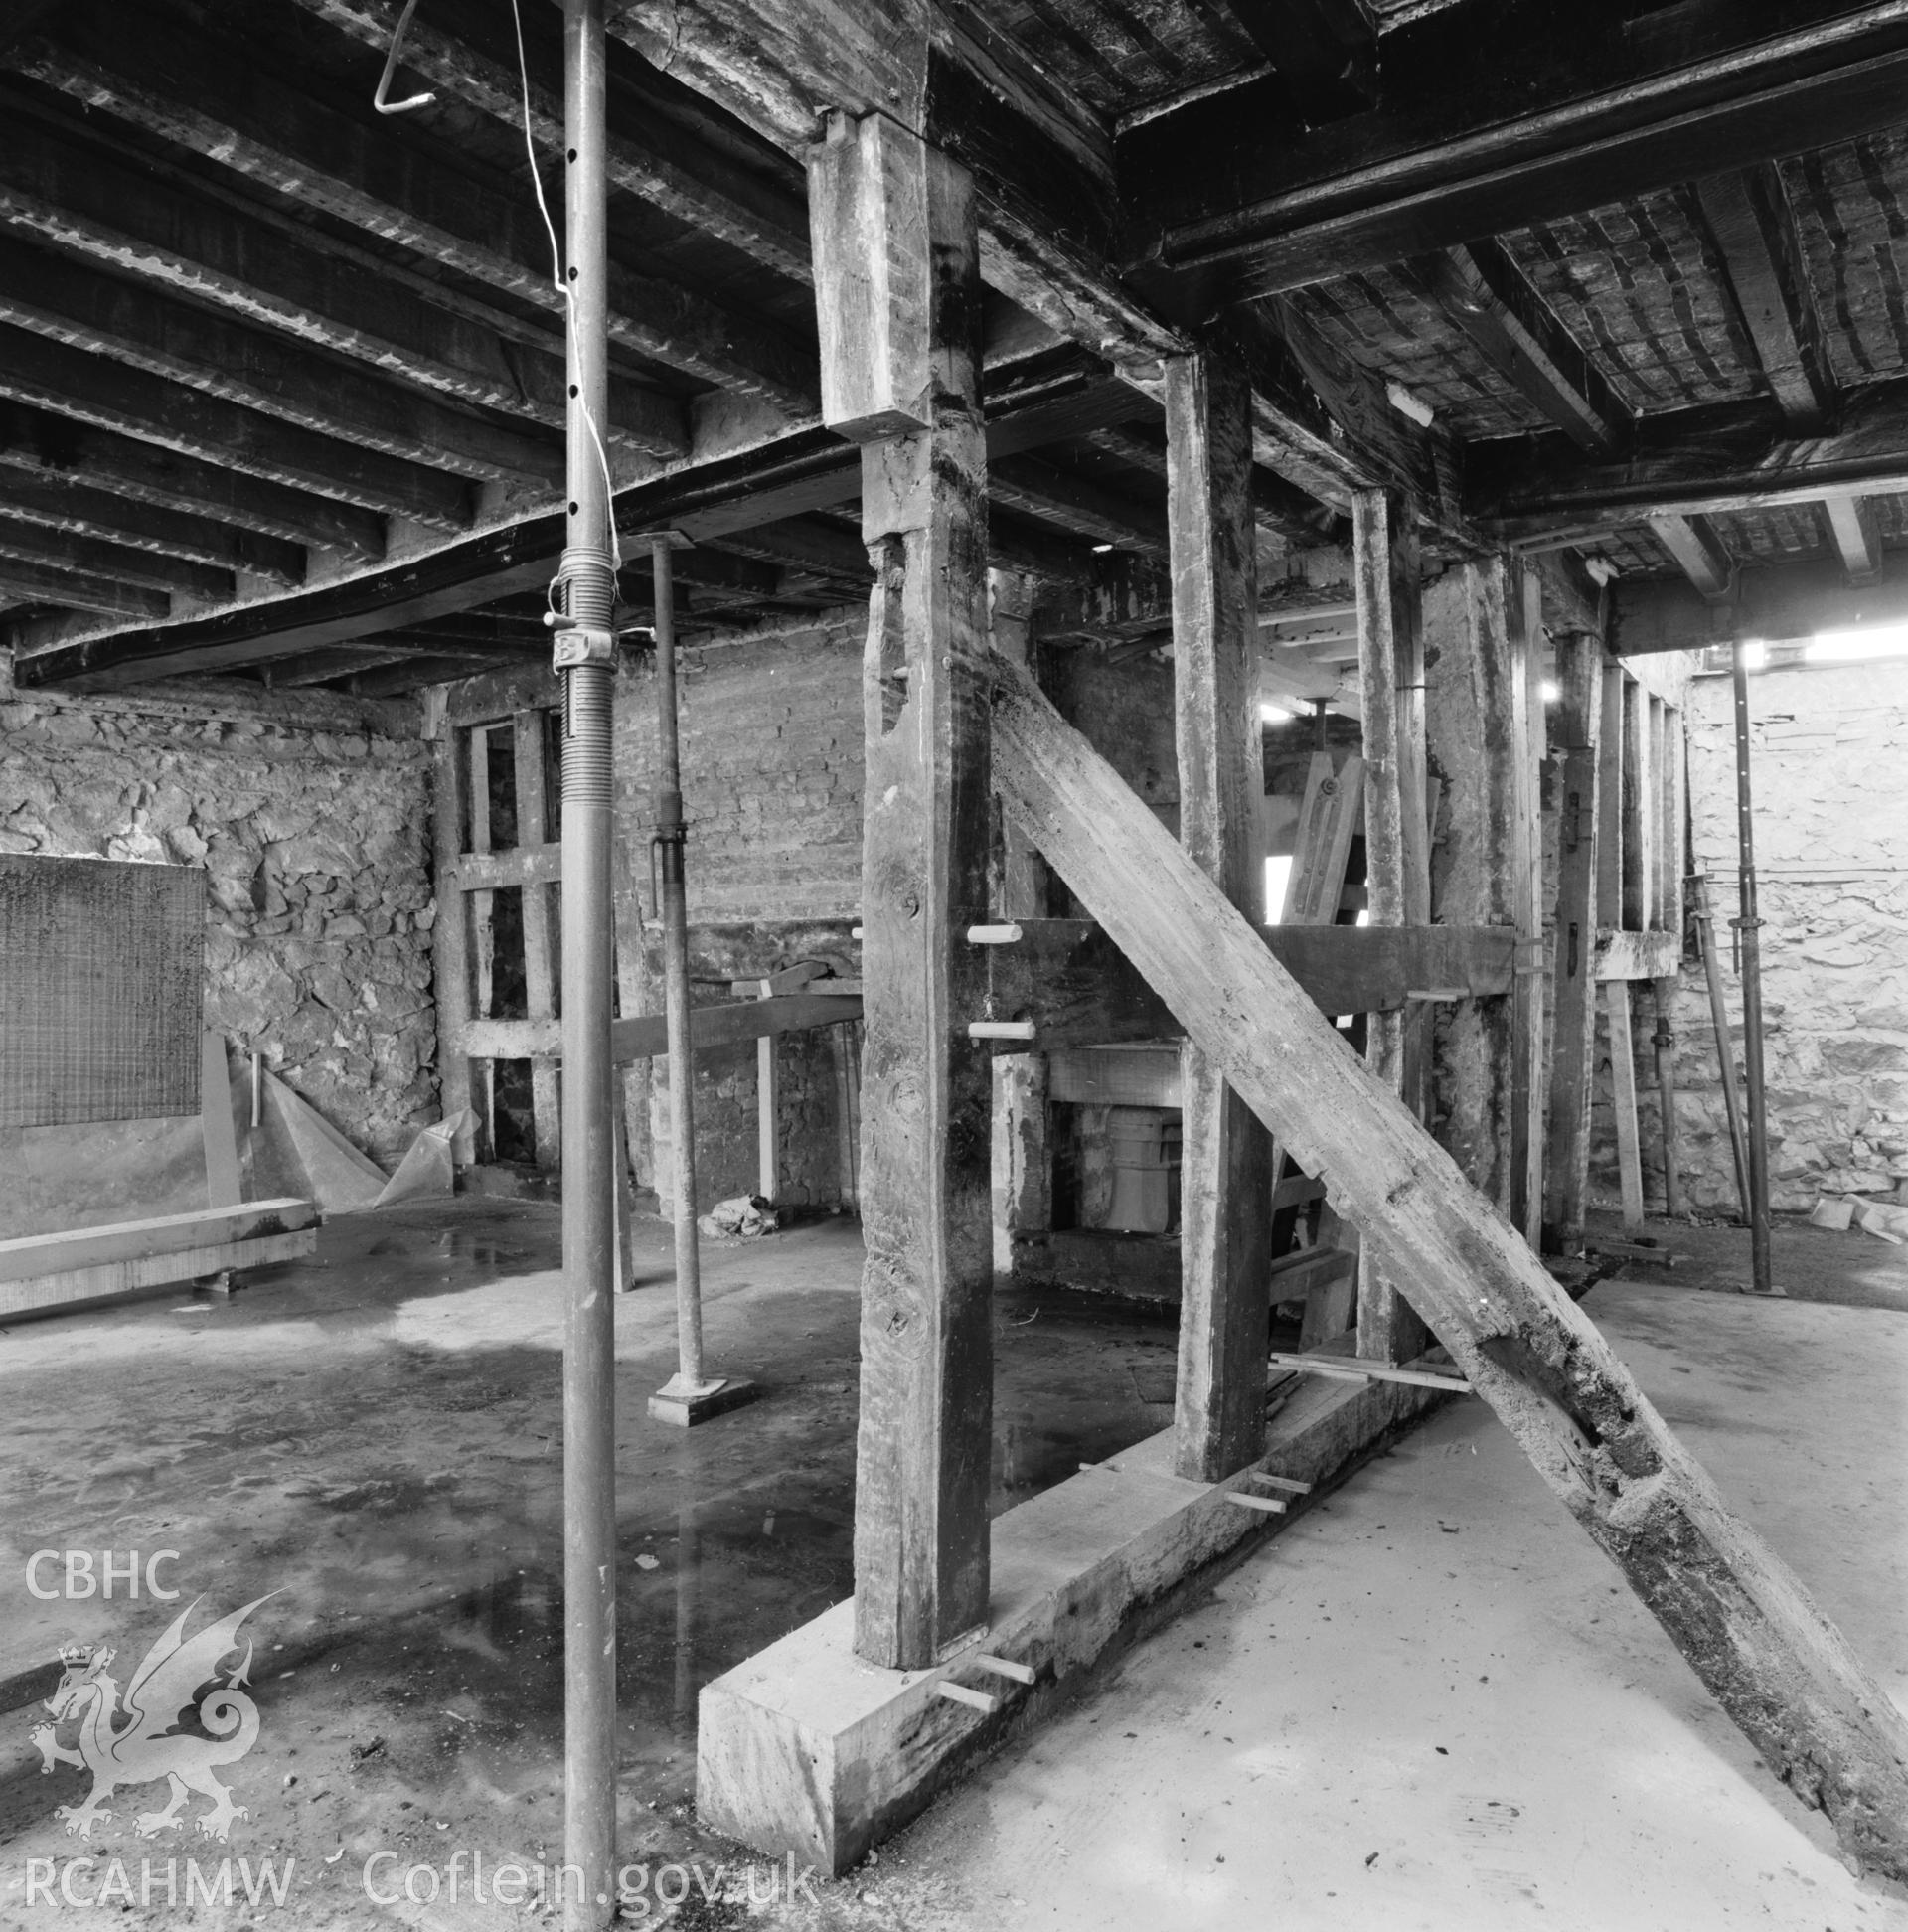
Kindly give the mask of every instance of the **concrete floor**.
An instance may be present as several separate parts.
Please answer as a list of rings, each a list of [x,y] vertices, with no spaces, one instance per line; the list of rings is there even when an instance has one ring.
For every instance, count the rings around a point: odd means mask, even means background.
[[[264,1855],[297,1859],[301,1925],[387,1924],[358,1881],[365,1859],[384,1850],[437,1865],[458,1846],[554,1863],[561,1838],[559,1214],[553,1207],[463,1198],[334,1219],[312,1260],[261,1271],[230,1302],[186,1290],[0,1330],[0,1926],[37,1926],[65,1915],[24,1893],[29,1858]],[[850,1592],[860,1248],[858,1225],[840,1219],[705,1251],[708,1352],[713,1367],[756,1378],[766,1393],[756,1406],[687,1433],[648,1420],[643,1401],[674,1369],[674,1307],[663,1224],[640,1223],[639,1291],[618,1300],[622,1838],[631,1859],[700,1856],[708,1845],[692,1824],[695,1698],[701,1685]],[[121,1682],[183,1604],[203,1591],[211,1617],[277,1590],[255,1617],[261,1734],[228,1780],[251,1813],[229,1842],[136,1839],[131,1818],[160,1803],[161,1787],[121,1794],[119,1815],[83,1844],[66,1834],[54,1808],[85,1793],[78,1768],[45,1775],[30,1739],[63,1642],[112,1643]],[[999,1300],[994,1508],[1004,1508],[1171,1421],[1173,1333],[1125,1312],[1046,1292]],[[26,1560],[37,1550],[180,1552],[159,1578],[187,1593],[179,1604],[31,1597]],[[520,1924],[523,1912],[474,1913],[467,1899],[444,1925]],[[159,1907],[123,1915],[128,1924],[187,1922]],[[43,1588],[64,1582],[59,1558],[36,1573]]]
[[[1480,1404],[1450,1407],[1256,1554],[1201,1607],[1130,1656],[1114,1684],[1005,1753],[850,1879],[755,1906],[722,1898],[742,1860],[693,1821],[693,1705],[699,1685],[847,1592],[855,1401],[856,1228],[838,1221],[708,1253],[711,1359],[766,1385],[761,1404],[686,1436],[647,1422],[640,1398],[667,1376],[674,1340],[662,1228],[644,1228],[649,1287],[619,1302],[623,1832],[625,1856],[690,1887],[677,1924],[993,1932],[999,1927],[1401,1928],[1543,1924],[1595,1932],[1746,1926],[1908,1932],[1908,1905],[1856,1883],[1835,1860],[1831,1835],[1779,1788]],[[29,1859],[120,1858],[130,1870],[129,1925],[521,1926],[527,1908],[442,1893],[454,1852],[556,1862],[561,1834],[556,1215],[548,1208],[464,1200],[335,1220],[313,1261],[267,1272],[230,1304],[186,1294],[17,1327],[0,1336],[0,1926],[87,1923],[85,1911],[25,1894]],[[1908,1705],[1908,1507],[1900,1495],[1908,1312],[1696,1292],[1694,1267],[1601,1283],[1587,1303],[1668,1416]],[[82,1845],[55,1815],[86,1789],[78,1769],[43,1776],[29,1736],[60,1641],[110,1641],[128,1668],[194,1593],[218,1613],[279,1589],[254,1617],[260,1741],[228,1775],[247,1817],[229,1840],[137,1840],[131,1819],[160,1789],[121,1792],[119,1815]],[[1163,1426],[1170,1417],[1173,1338],[1158,1322],[1046,1292],[1000,1300],[996,1508]],[[29,1598],[21,1577],[33,1550],[176,1548],[180,1605]],[[285,1910],[137,1903],[140,1858],[297,1860]],[[366,1895],[365,1863],[385,1852],[377,1887],[428,1870],[441,1895],[385,1906]],[[1822,1239],[1822,1280],[1873,1260],[1858,1236]]]

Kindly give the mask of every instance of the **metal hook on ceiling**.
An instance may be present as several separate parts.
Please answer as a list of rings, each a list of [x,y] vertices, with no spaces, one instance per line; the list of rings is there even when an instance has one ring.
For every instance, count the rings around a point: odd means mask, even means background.
[[[391,101],[386,97],[396,70],[399,52],[418,0],[406,0],[398,20],[374,96],[374,108],[382,115],[399,114],[427,104],[435,98],[434,92],[426,91],[396,102]]]

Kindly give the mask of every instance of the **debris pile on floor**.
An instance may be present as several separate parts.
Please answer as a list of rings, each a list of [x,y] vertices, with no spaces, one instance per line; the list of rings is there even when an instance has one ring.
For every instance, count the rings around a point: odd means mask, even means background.
[[[709,1213],[699,1217],[698,1226],[703,1235],[713,1239],[761,1237],[780,1231],[780,1219],[774,1207],[763,1196],[734,1197],[718,1203]]]
[[[1852,1225],[1892,1245],[1908,1245],[1908,1207],[1872,1202],[1857,1196],[1820,1197],[1809,1216],[1810,1225],[1832,1230],[1846,1230]]]

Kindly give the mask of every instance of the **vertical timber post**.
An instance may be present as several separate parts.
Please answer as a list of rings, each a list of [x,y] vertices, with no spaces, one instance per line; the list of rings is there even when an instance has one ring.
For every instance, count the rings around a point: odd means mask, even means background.
[[[1515,925],[1516,758],[1524,738],[1517,714],[1521,700],[1507,629],[1504,562],[1493,559],[1454,566],[1426,592],[1427,731],[1431,757],[1447,785],[1449,827],[1433,877],[1439,920],[1472,927]],[[1440,1136],[1474,1186],[1508,1214],[1512,1205],[1514,1052],[1511,999],[1469,998],[1455,1003],[1440,1034],[1436,1058],[1446,1125]]]
[[[1512,904],[1516,933],[1511,1025],[1512,1037],[1511,1219],[1534,1249],[1540,1247],[1542,1186],[1544,1022],[1542,833],[1538,802],[1538,776],[1545,750],[1545,715],[1541,695],[1543,665],[1541,583],[1535,570],[1513,560],[1507,564],[1506,614],[1510,629],[1513,762]]]
[[[1744,645],[1738,637],[1731,649],[1739,855],[1739,911],[1741,1000],[1743,1019],[1748,1160],[1747,1169],[1753,1290],[1761,1295],[1772,1293],[1772,1271],[1767,1114],[1760,954],[1760,919],[1754,850],[1751,781],[1751,724]]]
[[[565,271],[568,289],[567,522],[560,576],[566,628],[557,635],[556,661],[564,678],[561,819],[564,1390],[565,1862],[580,1872],[580,1893],[563,1901],[566,1932],[600,1932],[615,1910],[616,1701],[613,1255],[610,875],[613,793],[611,746],[615,574],[613,512],[601,437],[608,419],[605,38],[603,0],[563,0],[565,130]]]
[[[1377,489],[1353,494],[1353,564],[1357,600],[1368,913],[1374,927],[1424,923],[1428,915],[1425,830],[1420,558],[1415,508],[1406,497]],[[1374,1246],[1366,1241],[1360,1256],[1356,1348],[1361,1357],[1398,1363],[1422,1352],[1427,1332],[1395,1288]],[[1408,1011],[1368,1015],[1366,1057],[1376,1073],[1409,1102],[1406,1071]]]
[[[1175,651],[1175,699],[1182,841],[1190,856],[1256,924],[1262,912],[1263,869],[1256,846],[1264,786],[1257,696],[1256,574],[1251,488],[1251,393],[1244,375],[1222,356],[1203,351],[1169,359],[1166,365],[1169,524]],[[1268,1344],[1272,1154],[1268,1132],[1227,1084],[1210,1056],[1190,1043],[1182,1048],[1182,1288],[1176,1416],[1175,1471],[1192,1480],[1216,1482],[1256,1459],[1264,1446],[1264,1361]]]
[[[1598,920],[1599,740],[1603,683],[1603,645],[1597,633],[1568,632],[1558,639],[1556,680],[1560,691],[1551,722],[1555,742],[1564,754],[1558,777],[1559,863],[1549,1085],[1544,1163],[1543,1246],[1546,1252],[1575,1254],[1581,1251],[1587,1175],[1590,1085],[1596,1012],[1594,971]]]
[[[985,447],[978,382],[982,292],[973,181],[964,169],[878,113],[854,121],[837,114],[807,163],[825,422],[863,447],[863,527],[874,573],[863,675],[866,746],[863,896],[865,1052],[861,1195],[866,1249],[855,1544],[857,1653],[877,1666],[915,1670],[986,1620],[989,1577],[988,1488],[992,1429],[990,1066],[966,1026],[981,1010],[984,965],[965,928],[985,921],[990,818],[990,685]]]
[[[994,1268],[999,1275],[1013,1274],[1015,1235],[1047,1232],[1051,1222],[1051,1145],[1047,1055],[1036,1052],[994,1055],[992,1067]],[[1043,918],[1047,908],[1046,864],[1021,828],[995,802],[989,902],[1002,922]],[[1013,569],[995,568],[989,571],[989,610],[993,650],[1013,662],[1033,669],[1032,632],[1035,579]]]

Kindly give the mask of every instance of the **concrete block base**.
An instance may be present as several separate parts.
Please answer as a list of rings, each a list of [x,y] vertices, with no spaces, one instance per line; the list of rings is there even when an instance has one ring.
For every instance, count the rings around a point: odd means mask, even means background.
[[[708,1391],[680,1395],[666,1389],[651,1395],[646,1404],[652,1419],[687,1428],[751,1402],[760,1392],[758,1386],[746,1378],[728,1378]]]
[[[839,1604],[704,1688],[699,1711],[698,1808],[702,1822],[772,1857],[787,1854],[839,1876],[1000,1744],[1089,1686],[1095,1672],[1178,1610],[1314,1499],[1252,1484],[1246,1471],[1215,1487],[1174,1476],[1168,1430],[1007,1512],[993,1524],[989,1625],[932,1669],[904,1672],[875,1668],[853,1654],[853,1602]],[[1393,1427],[1447,1398],[1414,1385],[1309,1380],[1270,1424],[1260,1470],[1322,1487],[1346,1471]],[[1000,1699],[992,1714],[941,1694],[944,1682]],[[1032,1668],[1036,1682],[1027,1688],[984,1667],[985,1656]],[[1226,1500],[1230,1491],[1287,1501],[1287,1515],[1269,1514]]]

